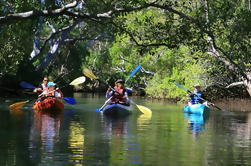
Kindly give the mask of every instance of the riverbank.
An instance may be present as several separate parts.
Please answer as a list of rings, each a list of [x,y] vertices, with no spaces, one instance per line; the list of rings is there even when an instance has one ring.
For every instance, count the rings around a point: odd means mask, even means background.
[[[224,87],[213,85],[214,86],[210,86],[203,90],[203,92],[205,95],[207,100],[211,101],[212,102],[220,101],[223,99],[242,99],[240,100],[250,99],[250,97],[248,93],[245,88],[241,86],[239,87],[224,88]],[[4,84],[2,83],[0,87],[0,97],[6,98],[27,97],[37,97],[35,96],[37,95],[32,92],[33,89],[25,89],[21,88],[17,82],[9,82]],[[74,86],[68,86],[64,87],[61,89],[63,92],[65,96],[72,96],[74,92],[87,93],[100,93],[104,94],[107,90],[107,86],[104,85],[96,86],[89,84],[82,84],[84,85],[72,87]],[[133,89],[133,92],[129,95],[134,96],[141,96],[152,99],[153,100],[162,100],[170,102],[185,102],[186,100],[185,94],[184,96],[182,96],[174,98],[161,98],[154,96],[149,96],[145,91],[143,88],[136,88],[138,89]],[[177,90],[179,90],[178,87]]]

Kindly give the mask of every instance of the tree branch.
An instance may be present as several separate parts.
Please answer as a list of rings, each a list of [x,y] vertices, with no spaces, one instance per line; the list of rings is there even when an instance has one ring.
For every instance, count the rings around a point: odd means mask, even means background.
[[[226,88],[230,88],[230,87],[239,85],[243,85],[245,83],[243,81],[239,82],[231,83],[230,85],[226,86]]]
[[[194,24],[196,26],[197,26],[200,31],[208,35],[208,41],[211,48],[210,49],[208,52],[211,56],[212,55],[216,57],[226,65],[231,70],[235,72],[237,71],[246,79],[248,79],[246,74],[245,71],[242,70],[240,66],[235,63],[221,48],[217,47],[215,40],[215,38],[212,32],[212,31],[205,29],[208,28],[202,25],[198,20],[191,17],[187,15],[186,14],[172,8],[173,7],[163,5],[155,4],[151,4],[150,6],[165,10],[170,11],[168,12],[174,13],[187,20]],[[208,21],[206,24],[206,25],[210,25]],[[218,49],[222,54],[222,55],[217,51]],[[207,17],[209,16],[207,15],[206,15]]]
[[[147,74],[154,75],[155,75],[155,72],[145,70],[142,66],[140,69],[141,69],[141,72],[143,72]]]
[[[36,57],[35,57],[30,60],[35,60],[36,58],[37,57],[41,54],[45,48],[45,47],[49,41],[53,39],[56,35],[68,30],[68,29],[72,28],[73,25],[68,25],[70,26],[64,27],[56,31],[54,27],[52,30],[52,33],[50,34],[45,38],[40,38],[45,41],[43,43],[39,50],[39,52],[36,56]]]
[[[140,10],[151,6],[152,5],[157,2],[157,0],[151,3],[136,7],[126,8],[115,8],[106,12],[102,13],[93,14],[87,13],[83,14],[79,12],[77,12],[69,11],[68,9],[76,7],[78,3],[78,0],[73,1],[73,2],[66,5],[61,8],[60,8],[53,10],[43,10],[41,11],[35,10],[21,13],[9,14],[5,16],[0,16],[0,23],[4,23],[8,22],[12,20],[19,20],[35,18],[42,16],[45,17],[52,17],[65,14],[66,15],[73,17],[76,17],[82,19],[89,19],[94,18],[98,19],[103,18],[112,18],[113,15],[118,13],[129,12]]]
[[[144,47],[154,47],[165,46],[169,48],[176,48],[177,46],[178,45],[173,45],[165,43],[147,43],[149,44],[143,43],[139,43],[135,37],[134,38],[134,34],[133,34],[124,28],[115,24],[114,22],[111,22],[114,26],[120,29],[130,36],[130,38],[134,41],[137,46]]]
[[[66,11],[71,8],[73,8],[77,6],[78,2],[77,0],[70,3],[60,8],[53,10],[45,10],[39,11],[35,10],[21,13],[9,14],[5,16],[0,16],[0,23],[5,23],[14,20],[20,20],[33,18],[37,18],[41,16],[48,17],[50,17],[63,14]]]
[[[207,34],[212,35],[212,33],[206,29],[203,25],[204,24],[201,24],[199,20],[193,18],[179,11],[172,8],[171,6],[163,5],[156,4],[154,3],[155,4],[150,4],[150,6],[161,9],[166,10],[172,13],[179,15],[180,17],[185,19],[189,21],[195,25],[203,32]]]
[[[245,79],[248,79],[247,75],[238,64],[233,61],[227,54],[224,50],[217,46],[214,35],[212,34],[206,34],[208,35],[207,40],[209,44],[209,50],[208,54],[212,55],[221,61],[231,70],[237,74],[241,74]],[[209,11],[208,0],[204,0],[205,11],[206,19],[206,24],[208,29],[210,29]],[[216,50],[219,50],[222,54],[221,56],[220,53]]]

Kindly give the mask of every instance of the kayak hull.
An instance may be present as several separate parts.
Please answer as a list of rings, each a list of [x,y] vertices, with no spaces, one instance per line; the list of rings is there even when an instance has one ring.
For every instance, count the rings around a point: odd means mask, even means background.
[[[207,112],[209,112],[210,108],[210,107],[204,104],[194,104],[192,105],[188,105],[184,106],[184,112],[189,113],[197,114],[202,115],[206,113]]]
[[[58,99],[49,97],[50,98],[45,98],[44,100],[40,101],[39,100],[34,103],[33,105],[33,109],[43,111],[53,112],[58,111],[62,111],[64,109],[64,105],[62,101]]]
[[[132,110],[132,106],[128,106],[119,104],[109,104],[111,105],[107,105],[103,108],[102,113],[106,115],[117,116],[125,116],[131,114]]]

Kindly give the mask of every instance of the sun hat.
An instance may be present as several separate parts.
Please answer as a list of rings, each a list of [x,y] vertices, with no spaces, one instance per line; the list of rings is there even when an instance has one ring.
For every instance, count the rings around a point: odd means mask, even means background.
[[[120,79],[118,79],[115,83],[115,84],[120,83],[124,84],[126,82],[124,80]]]
[[[53,82],[48,82],[47,85],[47,87],[51,87],[57,85]]]

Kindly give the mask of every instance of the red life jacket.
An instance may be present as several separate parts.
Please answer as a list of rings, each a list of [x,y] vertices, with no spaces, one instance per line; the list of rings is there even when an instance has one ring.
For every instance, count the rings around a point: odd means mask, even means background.
[[[114,88],[116,92],[113,92],[113,96],[111,100],[113,104],[114,103],[126,103],[126,98],[124,97],[125,95],[126,89],[125,88],[121,89],[119,89],[116,87],[114,87]]]

